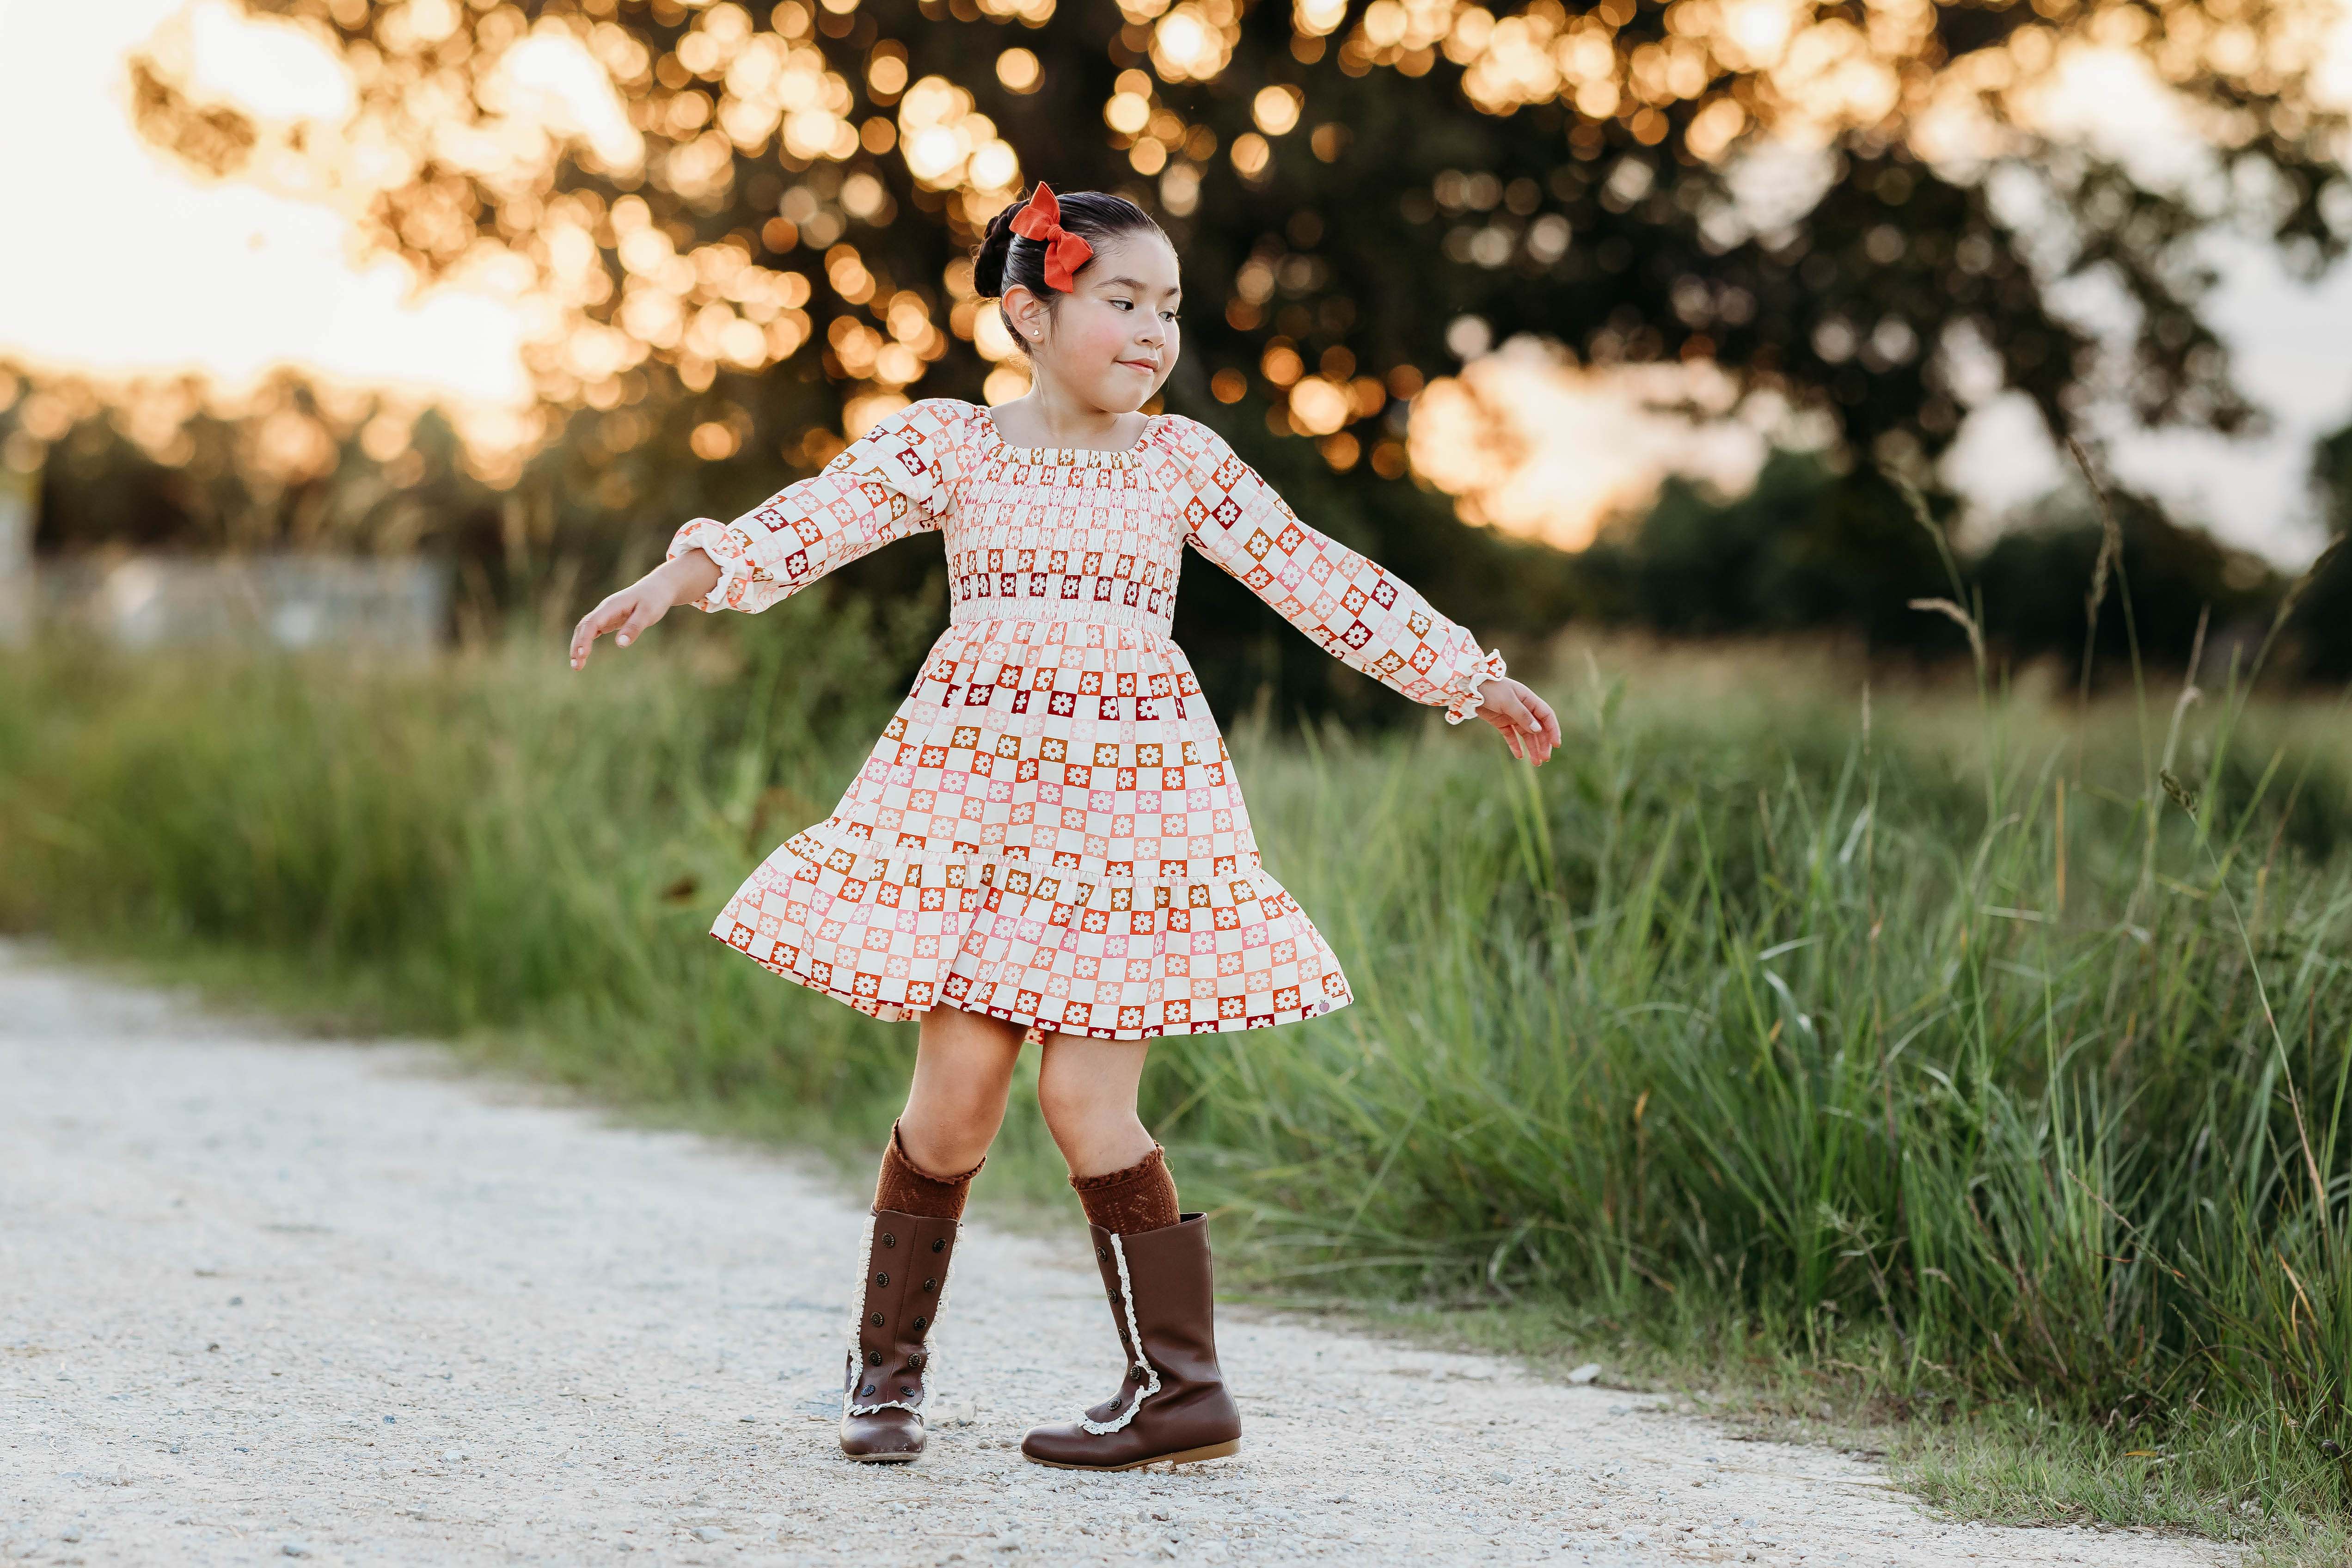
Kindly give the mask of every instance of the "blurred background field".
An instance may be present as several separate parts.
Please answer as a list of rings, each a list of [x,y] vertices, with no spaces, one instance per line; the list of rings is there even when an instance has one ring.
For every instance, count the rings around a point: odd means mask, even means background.
[[[1160,1045],[1145,1090],[1192,1199],[1215,1205],[1246,1288],[1679,1387],[1741,1418],[1889,1451],[1927,1493],[1979,1517],[2172,1522],[2310,1562],[2340,1562],[2352,1506],[2352,1149],[2347,1146],[2352,555],[2329,550],[2352,523],[2351,19],[2335,0],[129,0],[104,7],[0,7],[0,140],[18,205],[49,226],[0,258],[0,924],[320,1021],[453,1036],[480,1058],[658,1114],[868,1158],[904,1087],[913,1037],[775,981],[705,936],[712,910],[772,844],[826,810],[944,617],[940,561],[919,543],[871,556],[761,618],[673,616],[641,647],[570,676],[559,634],[693,516],[742,511],[913,397],[1015,397],[1026,373],[970,278],[978,228],[1034,180],[1127,193],[1163,223],[1185,261],[1184,354],[1163,406],[1214,424],[1315,523],[1383,562],[1506,651],[1562,709],[1570,745],[1538,774],[1328,661],[1218,573],[1189,575],[1176,626],[1233,738],[1270,862],[1336,944],[1360,1001],[1307,1026]],[[995,1213],[1067,1218],[1058,1163],[1028,1107],[982,1177]]]

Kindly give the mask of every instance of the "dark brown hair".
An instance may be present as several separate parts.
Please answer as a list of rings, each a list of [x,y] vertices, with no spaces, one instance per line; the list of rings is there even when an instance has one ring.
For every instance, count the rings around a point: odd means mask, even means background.
[[[1045,281],[1044,266],[1046,248],[1045,242],[1027,239],[1012,233],[1012,221],[1026,204],[1026,196],[1000,210],[989,224],[973,259],[974,288],[982,297],[1001,299],[1009,285],[1019,283],[1053,306],[1056,293]],[[1096,249],[1126,234],[1147,231],[1166,238],[1159,225],[1140,207],[1124,197],[1099,192],[1056,193],[1062,228],[1087,240]],[[1000,303],[999,309],[1007,331],[1025,352],[1028,346]],[[1091,259],[1077,269],[1081,275]]]

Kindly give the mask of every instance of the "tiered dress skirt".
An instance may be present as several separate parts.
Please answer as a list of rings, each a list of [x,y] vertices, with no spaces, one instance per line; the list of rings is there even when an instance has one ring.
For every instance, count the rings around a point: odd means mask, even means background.
[[[1063,1034],[1128,1039],[1268,1026],[1324,1013],[1351,999],[1340,965],[1297,903],[1264,869],[1227,750],[1185,656],[1153,617],[1087,604],[1069,608],[1094,618],[959,616],[930,651],[919,679],[834,813],[779,847],[722,911],[713,933],[778,973],[887,1020],[943,1004]]]

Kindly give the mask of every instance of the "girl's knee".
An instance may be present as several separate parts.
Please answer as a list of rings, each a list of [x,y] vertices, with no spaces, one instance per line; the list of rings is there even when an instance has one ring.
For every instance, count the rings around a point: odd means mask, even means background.
[[[1132,1102],[1118,1097],[1069,1092],[1059,1098],[1051,1097],[1041,1083],[1040,1104],[1049,1133],[1065,1154],[1077,1163],[1096,1160],[1106,1148],[1125,1148],[1139,1142],[1148,1147],[1150,1142]]]
[[[1073,1081],[1072,1075],[1041,1072],[1036,1086],[1037,1101],[1042,1115],[1049,1129],[1057,1131],[1065,1125],[1083,1120],[1087,1113],[1088,1096],[1085,1084]]]
[[[1049,1130],[1058,1138],[1132,1115],[1132,1106],[1080,1073],[1041,1073],[1037,1087],[1038,1106]]]
[[[929,1092],[910,1097],[909,1112],[926,1122],[992,1131],[1001,1123],[1004,1111],[1004,1094],[987,1084],[953,1084],[927,1086]]]

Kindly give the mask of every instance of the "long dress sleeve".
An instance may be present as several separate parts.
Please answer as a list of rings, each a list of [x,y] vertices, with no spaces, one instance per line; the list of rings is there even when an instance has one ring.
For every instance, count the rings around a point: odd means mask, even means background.
[[[952,471],[971,408],[950,400],[935,399],[914,404],[880,422],[844,448],[818,474],[796,482],[730,523],[697,518],[678,529],[667,551],[667,559],[698,547],[719,566],[721,576],[696,607],[709,611],[731,608],[751,612],[764,610],[830,572],[888,542],[940,527],[947,508]]]
[[[1214,432],[1192,420],[1170,418],[1170,444],[1187,541],[1334,657],[1414,700],[1445,709],[1448,723],[1459,723],[1481,706],[1481,684],[1507,674],[1502,655],[1482,649],[1472,632],[1439,614],[1414,589],[1364,556],[1302,522],[1284,500]]]

